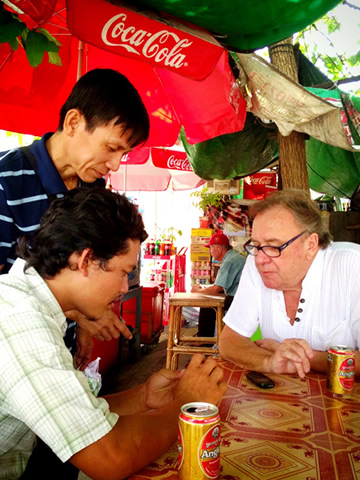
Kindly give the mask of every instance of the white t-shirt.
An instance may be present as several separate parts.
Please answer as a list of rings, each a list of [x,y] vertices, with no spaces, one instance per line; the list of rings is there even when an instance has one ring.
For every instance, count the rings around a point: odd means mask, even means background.
[[[319,250],[302,284],[302,291],[296,315],[300,320],[291,325],[286,312],[283,292],[265,287],[255,265],[255,258],[251,255],[247,259],[234,300],[224,319],[227,325],[242,336],[251,337],[259,325],[263,338],[269,338],[281,342],[287,338],[298,338],[305,339],[314,350],[326,351],[331,345],[343,345],[359,349],[360,341],[360,245],[346,242],[335,242],[324,250]]]

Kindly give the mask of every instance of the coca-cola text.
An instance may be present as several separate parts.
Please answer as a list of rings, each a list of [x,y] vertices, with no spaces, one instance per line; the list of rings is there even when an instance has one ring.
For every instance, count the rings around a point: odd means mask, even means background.
[[[138,29],[137,31],[135,26],[126,26],[127,14],[121,13],[112,17],[104,26],[102,30],[101,37],[105,45],[121,47],[134,54],[138,55],[142,55],[146,58],[151,58],[157,63],[175,68],[179,68],[187,65],[186,61],[186,56],[181,50],[192,45],[192,42],[185,38],[181,39],[176,33],[167,30],[163,30],[153,33]],[[117,39],[116,43],[113,42]]]

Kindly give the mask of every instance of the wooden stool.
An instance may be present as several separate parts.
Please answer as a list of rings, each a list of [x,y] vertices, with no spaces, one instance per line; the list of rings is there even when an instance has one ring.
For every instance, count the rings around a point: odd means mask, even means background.
[[[189,354],[200,353],[210,355],[218,353],[218,349],[197,344],[209,344],[211,343],[218,344],[220,335],[222,328],[222,321],[224,314],[224,309],[225,295],[208,295],[200,293],[176,293],[169,298],[170,316],[169,314],[168,337],[167,353],[166,362],[166,368],[170,368],[174,370],[178,369],[178,358],[179,354]],[[216,337],[197,337],[181,335],[182,311],[182,307],[193,307],[214,308],[216,311]]]

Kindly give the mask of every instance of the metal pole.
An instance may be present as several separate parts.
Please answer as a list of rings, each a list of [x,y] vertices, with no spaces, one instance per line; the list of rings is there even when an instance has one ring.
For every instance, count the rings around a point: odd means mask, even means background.
[[[123,186],[124,194],[126,194],[127,184],[127,165],[125,164],[122,166],[124,167],[123,182]]]
[[[155,191],[155,209],[154,207],[155,213],[155,218],[154,216],[155,222],[155,238],[157,238],[158,222],[157,224],[158,218],[157,219],[158,209],[158,204],[157,191]]]
[[[84,45],[82,41],[79,41],[78,52],[78,57],[77,76],[77,81],[82,76],[83,64],[83,59]]]

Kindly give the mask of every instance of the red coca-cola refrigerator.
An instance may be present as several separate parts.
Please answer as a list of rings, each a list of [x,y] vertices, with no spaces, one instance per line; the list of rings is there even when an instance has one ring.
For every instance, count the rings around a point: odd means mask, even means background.
[[[165,282],[143,282],[142,287],[141,316],[140,343],[146,345],[157,343],[161,334],[164,329],[163,324],[163,310],[164,306]],[[136,324],[136,302],[135,298],[123,303],[122,309],[122,317],[128,326],[135,328]]]

